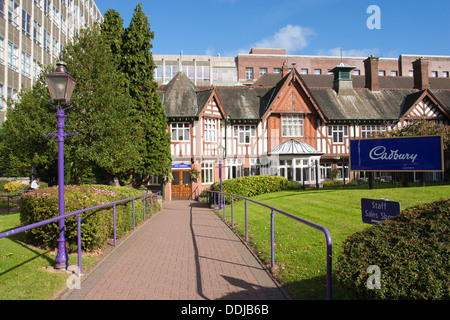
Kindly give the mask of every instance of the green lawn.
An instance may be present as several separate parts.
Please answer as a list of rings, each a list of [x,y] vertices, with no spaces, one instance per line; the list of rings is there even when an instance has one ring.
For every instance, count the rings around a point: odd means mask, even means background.
[[[46,300],[51,298],[66,287],[66,282],[70,274],[62,272],[55,273],[48,271],[50,266],[54,265],[56,251],[48,251],[35,248],[24,243],[24,233],[20,233],[0,240],[0,300]],[[0,215],[0,230],[1,232],[18,227],[20,222],[20,213],[4,213]],[[83,258],[83,268],[90,266],[96,262],[96,257],[92,255]],[[76,255],[71,254],[69,261],[71,265],[76,265],[78,260]]]
[[[270,205],[327,228],[330,232],[333,244],[333,265],[341,250],[341,245],[346,236],[370,226],[362,222],[360,198],[369,198],[374,199],[387,198],[391,201],[399,201],[402,209],[421,203],[429,202],[450,196],[450,186],[429,187],[402,188],[375,190],[330,190],[288,191],[262,195],[253,199]],[[302,224],[296,221],[276,213],[275,218],[275,267],[274,272],[277,278],[286,285],[296,299],[326,299],[326,240],[322,232]],[[250,245],[266,264],[270,264],[270,209],[248,202],[249,219],[249,237]],[[244,201],[234,204],[234,221],[236,230],[243,238],[245,234],[244,223]],[[333,284],[333,299],[346,299],[345,295],[341,291],[338,284],[334,279]],[[226,218],[230,222],[231,206],[226,207]]]

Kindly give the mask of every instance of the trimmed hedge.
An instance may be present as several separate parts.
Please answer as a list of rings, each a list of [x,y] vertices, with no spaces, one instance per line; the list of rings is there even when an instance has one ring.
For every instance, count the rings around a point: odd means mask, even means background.
[[[86,186],[65,186],[65,214],[72,212],[140,195],[142,195],[142,191],[130,188],[99,185],[90,185]],[[59,215],[58,186],[29,192],[22,196],[19,203],[21,225],[27,225],[48,219]],[[108,239],[113,238],[113,205],[103,208],[82,213],[81,219],[82,251],[93,251],[105,245]],[[41,227],[32,229],[26,232],[26,242],[36,246],[51,249],[56,248],[59,231],[58,221]],[[117,237],[121,237],[133,228],[132,201],[128,202],[116,205],[116,223]],[[69,248],[69,252],[77,251],[77,217],[75,215],[65,219],[65,235]],[[135,199],[135,222],[137,226],[143,220],[143,199]],[[146,217],[150,212],[150,198],[146,198]]]
[[[403,210],[401,214],[396,217],[373,226],[352,235],[343,242],[343,251],[337,261],[336,276],[343,287],[353,297],[359,299],[378,299],[383,300],[406,299],[449,299],[450,277],[449,279],[450,255],[449,237],[450,233],[450,197],[449,199],[416,206]],[[376,265],[380,267],[381,275],[381,289],[367,289],[367,279],[372,275],[366,272],[369,265]]]
[[[286,178],[277,176],[263,175],[258,176],[250,176],[224,180],[222,184],[222,191],[225,193],[229,193],[245,197],[251,197],[267,193],[276,192],[283,190],[287,187],[289,182]],[[215,191],[220,191],[220,182],[216,182],[211,186],[210,190]],[[227,203],[231,203],[231,197],[227,196],[225,200]],[[235,199],[236,201],[239,199]]]

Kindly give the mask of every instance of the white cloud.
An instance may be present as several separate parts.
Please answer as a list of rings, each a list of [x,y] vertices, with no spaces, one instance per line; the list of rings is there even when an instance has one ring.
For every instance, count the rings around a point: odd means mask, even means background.
[[[264,39],[251,46],[257,48],[281,48],[286,49],[287,54],[300,50],[304,49],[309,43],[308,38],[314,34],[312,29],[302,27],[297,25],[293,25],[289,24],[278,31],[272,37]]]
[[[380,52],[381,51],[377,48],[374,48],[370,49],[342,49],[342,55],[345,57],[367,57],[371,55],[378,56],[379,56]],[[319,49],[317,52],[318,55],[325,56],[340,56],[341,54],[341,48],[335,48],[331,49]]]

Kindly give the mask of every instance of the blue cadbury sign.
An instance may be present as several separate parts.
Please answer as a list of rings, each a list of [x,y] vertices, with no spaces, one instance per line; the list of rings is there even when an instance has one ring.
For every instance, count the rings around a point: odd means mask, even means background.
[[[407,137],[376,139],[360,139],[350,140],[350,170],[361,171],[443,171],[443,144],[441,136],[421,136],[417,137]]]
[[[381,200],[377,200],[361,198],[361,202],[362,216],[362,220],[364,223],[375,224],[387,219],[397,216],[400,212],[400,203],[391,201]]]

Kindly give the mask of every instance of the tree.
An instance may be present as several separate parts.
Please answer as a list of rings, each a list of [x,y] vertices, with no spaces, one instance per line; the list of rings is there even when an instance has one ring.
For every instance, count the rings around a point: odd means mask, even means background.
[[[141,3],[139,3],[136,8],[129,26],[125,31],[123,45],[121,69],[127,76],[130,82],[129,88],[129,92],[132,98],[135,117],[135,121],[141,125],[142,133],[146,141],[146,150],[142,158],[143,161],[140,167],[135,167],[135,184],[139,185],[138,180],[139,174],[169,176],[171,169],[170,136],[167,130],[167,118],[157,91],[158,86],[154,78],[154,74],[155,64],[151,52],[151,40],[154,39],[154,34],[150,29],[148,18],[143,12]]]
[[[128,169],[136,166],[140,161],[143,143],[142,138],[137,135],[138,131],[136,123],[131,118],[131,101],[123,84],[127,81],[123,74],[117,70],[117,65],[108,44],[101,37],[99,26],[89,29],[83,30],[73,43],[68,44],[64,51],[64,59],[68,70],[77,82],[72,98],[73,107],[67,110],[65,133],[78,132],[78,135],[67,137],[65,144],[66,168],[69,174],[69,183],[78,184],[86,181],[88,177],[96,168],[100,168],[114,176],[126,174]],[[48,104],[49,96],[42,76],[31,90],[22,92],[14,108],[8,108],[7,119],[3,129],[2,136],[12,159],[26,165],[40,166],[38,172],[55,167],[57,155],[57,142],[55,138],[43,137],[43,133],[53,133],[56,129],[55,109]]]

